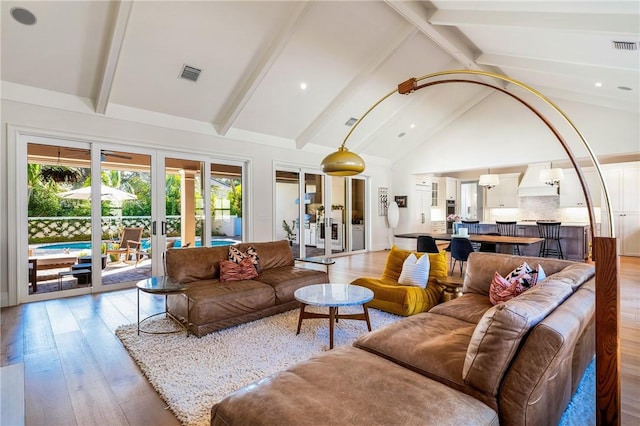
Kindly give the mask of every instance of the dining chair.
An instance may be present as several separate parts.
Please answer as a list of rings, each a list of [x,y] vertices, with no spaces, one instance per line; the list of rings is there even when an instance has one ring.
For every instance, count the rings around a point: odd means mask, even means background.
[[[417,252],[435,253],[439,253],[439,250],[435,241],[432,236],[427,236],[423,235],[418,237],[417,242]]]
[[[517,221],[496,221],[497,228],[500,235],[507,236],[517,236]],[[512,254],[520,255],[519,245],[513,243],[512,248]]]
[[[497,252],[497,243],[482,242],[478,251],[481,252],[488,252],[493,253]],[[488,233],[485,235],[492,235],[499,236],[500,234],[496,232],[491,232],[493,233]]]
[[[553,221],[537,221],[536,224],[537,224],[540,237],[545,239],[542,242],[539,254],[539,257],[547,257],[554,256],[560,259],[564,259],[559,233],[561,222]]]
[[[451,259],[453,262],[451,267],[451,271],[450,275],[453,275],[456,263],[460,261],[460,276],[464,275],[463,274],[463,267],[469,256],[469,254],[473,253],[474,251],[473,247],[469,239],[465,238],[452,238],[450,246],[451,248]]]

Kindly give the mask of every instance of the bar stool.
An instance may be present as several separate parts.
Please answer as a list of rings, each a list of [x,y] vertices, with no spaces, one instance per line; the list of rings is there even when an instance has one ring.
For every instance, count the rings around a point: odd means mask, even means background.
[[[537,224],[540,237],[545,239],[542,242],[539,254],[539,257],[547,257],[554,256],[560,259],[564,259],[559,235],[561,222],[551,221],[538,221]]]
[[[461,220],[461,223],[465,226],[461,226],[467,228],[469,234],[478,234],[479,228],[479,220]]]
[[[461,227],[466,227],[468,230],[468,234],[478,234],[479,232],[479,220],[461,220],[461,222],[463,226],[459,226],[458,229]],[[473,248],[477,251],[480,247],[480,243],[472,243]]]
[[[500,235],[507,236],[513,236],[513,237],[517,236],[517,221],[496,221],[497,228]],[[512,254],[520,255],[519,245],[515,244],[512,247]]]

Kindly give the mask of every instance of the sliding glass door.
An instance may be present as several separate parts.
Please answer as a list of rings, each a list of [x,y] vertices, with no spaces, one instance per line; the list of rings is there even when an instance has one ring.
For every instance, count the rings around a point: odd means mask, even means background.
[[[100,143],[69,141],[45,137],[20,136],[16,152],[19,166],[18,181],[19,199],[26,199],[25,208],[17,209],[20,225],[16,235],[19,240],[16,260],[19,270],[16,291],[19,302],[31,301],[100,291],[130,287],[141,279],[164,274],[163,254],[168,247],[180,247],[231,244],[241,241],[246,229],[242,195],[246,164],[241,161],[221,161],[204,156],[169,153],[153,150]]]

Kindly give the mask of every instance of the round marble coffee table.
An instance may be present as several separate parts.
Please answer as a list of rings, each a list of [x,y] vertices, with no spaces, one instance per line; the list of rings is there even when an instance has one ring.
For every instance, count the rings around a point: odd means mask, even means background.
[[[369,289],[360,286],[349,284],[316,284],[303,287],[295,291],[294,296],[301,304],[300,313],[296,335],[300,333],[300,331],[303,319],[314,318],[329,318],[330,338],[330,349],[333,349],[334,339],[334,323],[341,319],[365,320],[369,331],[371,331],[371,327],[366,303],[373,299],[374,293]],[[362,305],[363,309],[363,313],[351,314],[339,314],[338,308],[346,306],[354,306],[357,305]],[[329,314],[310,312],[305,312],[306,305],[325,307],[329,307]]]

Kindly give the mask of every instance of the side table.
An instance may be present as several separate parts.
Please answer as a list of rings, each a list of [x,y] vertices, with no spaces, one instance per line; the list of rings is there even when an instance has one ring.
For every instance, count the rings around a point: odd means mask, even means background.
[[[443,302],[446,302],[456,298],[462,296],[462,289],[464,278],[456,276],[448,276],[444,277],[436,278],[436,282],[441,285],[445,286],[443,293]]]
[[[329,274],[329,269],[330,265],[336,264],[334,259],[320,256],[312,256],[314,257],[295,258],[296,261],[298,261],[317,264],[326,266],[326,272],[328,276]]]
[[[159,331],[148,331],[140,328],[141,323],[155,316],[164,314],[172,319],[186,330],[187,338],[189,335],[189,304],[188,287],[181,283],[174,280],[167,276],[158,276],[145,279],[136,283],[137,291],[137,300],[138,336],[141,332],[149,334],[168,334],[182,331],[178,330],[163,332]],[[165,299],[165,307],[164,311],[146,317],[140,320],[140,291],[154,295],[164,295]],[[183,293],[187,298],[187,304],[186,325],[167,310],[167,295],[178,293]]]

